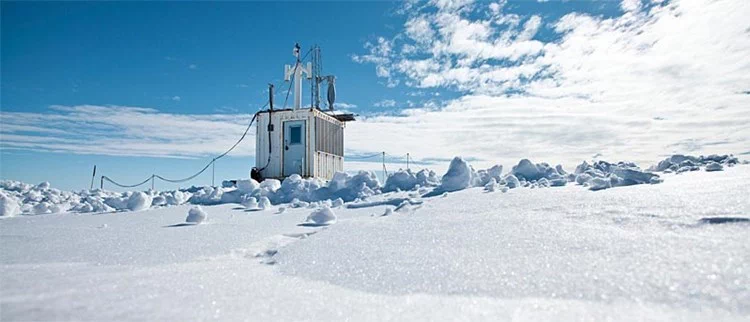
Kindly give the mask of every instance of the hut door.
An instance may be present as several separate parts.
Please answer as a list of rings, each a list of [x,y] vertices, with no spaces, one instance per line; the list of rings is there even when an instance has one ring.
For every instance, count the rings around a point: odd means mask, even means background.
[[[288,176],[295,173],[300,175],[304,175],[303,168],[304,170],[305,160],[304,158],[305,154],[306,136],[305,121],[286,121],[284,124],[283,171],[283,176]]]

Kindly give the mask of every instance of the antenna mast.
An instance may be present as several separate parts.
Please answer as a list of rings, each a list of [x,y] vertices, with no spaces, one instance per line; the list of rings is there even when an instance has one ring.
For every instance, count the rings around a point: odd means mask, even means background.
[[[301,107],[302,91],[302,76],[303,72],[306,74],[308,79],[310,79],[312,75],[312,67],[310,62],[305,67],[302,63],[300,59],[300,45],[296,42],[293,52],[293,54],[296,58],[295,66],[285,65],[285,81],[289,81],[293,75],[294,89],[294,109],[298,109]]]
[[[320,109],[320,84],[325,81],[328,83],[327,98],[329,111],[333,111],[335,98],[335,76],[332,75],[322,76],[322,55],[320,46],[316,45],[311,49],[312,53],[312,80],[311,87],[311,109],[315,108]]]

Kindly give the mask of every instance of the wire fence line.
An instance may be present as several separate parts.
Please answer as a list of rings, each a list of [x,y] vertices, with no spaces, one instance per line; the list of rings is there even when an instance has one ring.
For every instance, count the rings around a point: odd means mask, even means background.
[[[212,159],[200,170],[196,173],[188,177],[180,179],[169,179],[157,174],[153,174],[142,182],[131,185],[122,184],[106,176],[102,176],[100,187],[103,189],[104,180],[116,186],[123,188],[134,188],[145,184],[151,181],[153,186],[154,179],[157,178],[163,181],[173,183],[182,183],[194,179],[203,173],[218,160],[229,154],[232,151],[244,140],[257,117],[258,113],[255,113],[239,140],[226,151]],[[261,109],[265,108],[268,104],[267,102]]]

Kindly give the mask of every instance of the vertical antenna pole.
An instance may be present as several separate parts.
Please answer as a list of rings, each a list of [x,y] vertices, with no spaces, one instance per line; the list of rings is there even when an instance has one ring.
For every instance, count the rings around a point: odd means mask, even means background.
[[[93,186],[96,174],[96,165],[94,165],[93,170],[93,172],[90,186],[90,190],[93,190]]]

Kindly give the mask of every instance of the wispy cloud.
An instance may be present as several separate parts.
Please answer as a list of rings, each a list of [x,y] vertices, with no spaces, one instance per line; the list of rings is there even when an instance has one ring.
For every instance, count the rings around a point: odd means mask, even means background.
[[[0,146],[4,149],[17,149],[84,154],[165,157],[198,157],[220,153],[233,144],[243,132],[251,116],[238,114],[192,115],[162,113],[155,109],[135,107],[82,105],[80,106],[52,106],[47,113],[0,112]],[[248,139],[232,153],[236,155],[254,155],[254,139]]]
[[[347,110],[357,108],[357,105],[344,102],[337,102],[333,105],[337,108],[343,110]]]
[[[392,107],[396,106],[396,101],[391,99],[385,99],[372,104],[376,107]]]
[[[171,100],[177,102],[181,101],[181,97],[179,96],[173,96],[172,95]]]
[[[189,64],[188,67],[189,69],[194,70],[198,68],[199,67],[195,64]]]

